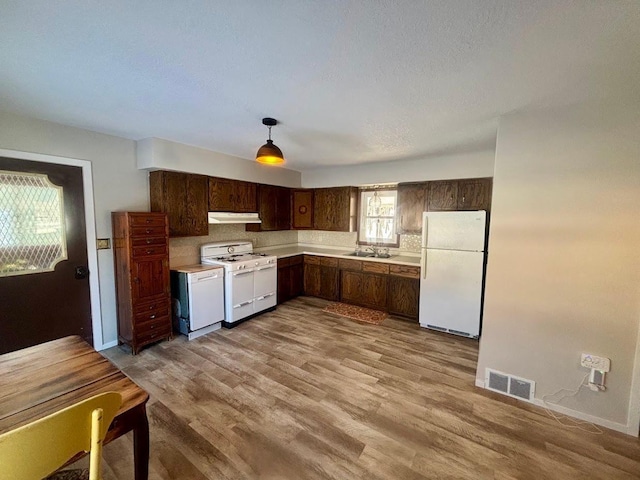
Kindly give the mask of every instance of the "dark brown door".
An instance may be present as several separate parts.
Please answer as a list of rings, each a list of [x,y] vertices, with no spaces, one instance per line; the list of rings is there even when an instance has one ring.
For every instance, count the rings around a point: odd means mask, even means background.
[[[42,244],[32,238],[16,243],[17,232],[25,229],[17,224],[24,224],[28,216],[40,215],[43,206],[22,210],[10,205],[6,195],[0,210],[5,210],[0,220],[0,249],[5,249],[1,257],[6,262],[14,262],[14,272],[22,271],[19,275],[7,274],[11,268],[0,264],[0,298],[0,354],[70,335],[79,335],[93,345],[83,191],[82,168],[78,167],[36,162],[0,157],[0,171],[46,175],[50,183],[62,187],[63,205],[67,258],[56,264],[51,271],[28,273],[38,262],[38,255],[32,256],[33,252],[44,252],[52,249],[54,245]],[[40,205],[44,203],[38,192],[45,187],[27,187],[14,175],[10,174],[2,177],[0,188],[5,190],[5,194],[12,188],[31,188],[27,196]],[[47,227],[46,222],[36,229],[41,231]],[[29,245],[26,249],[17,245]]]

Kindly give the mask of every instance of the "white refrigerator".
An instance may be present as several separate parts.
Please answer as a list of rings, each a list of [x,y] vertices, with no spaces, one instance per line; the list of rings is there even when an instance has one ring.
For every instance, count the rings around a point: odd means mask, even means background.
[[[480,333],[485,245],[486,211],[423,212],[419,323],[423,327],[472,338],[478,338]]]

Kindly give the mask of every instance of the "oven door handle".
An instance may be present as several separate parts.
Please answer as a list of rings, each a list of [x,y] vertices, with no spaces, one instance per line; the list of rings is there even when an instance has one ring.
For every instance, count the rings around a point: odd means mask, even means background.
[[[253,300],[248,300],[250,301],[246,301],[234,306],[233,308],[240,308],[242,307],[250,304],[253,303]]]
[[[260,271],[274,268],[277,266],[275,265],[270,265],[260,268],[256,268],[255,271]]]
[[[233,275],[234,277],[246,275],[252,273],[253,273],[254,270],[252,269],[250,270],[245,270],[237,272],[234,272]]]

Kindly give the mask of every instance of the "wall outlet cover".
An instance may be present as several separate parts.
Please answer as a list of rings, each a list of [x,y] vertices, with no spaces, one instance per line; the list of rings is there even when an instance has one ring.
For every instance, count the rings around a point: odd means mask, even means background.
[[[581,365],[586,368],[593,369],[604,372],[610,372],[610,358],[602,357],[586,353],[582,353],[581,356]]]
[[[100,239],[97,239],[97,248],[98,250],[103,249],[110,249],[110,239],[108,238],[104,238]]]

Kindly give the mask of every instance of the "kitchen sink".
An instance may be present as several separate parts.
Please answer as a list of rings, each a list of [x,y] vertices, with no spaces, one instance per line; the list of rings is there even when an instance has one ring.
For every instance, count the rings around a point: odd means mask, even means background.
[[[391,255],[378,253],[380,254],[375,254],[372,252],[356,251],[345,254],[347,256],[359,257],[372,258],[390,258],[393,256]]]

